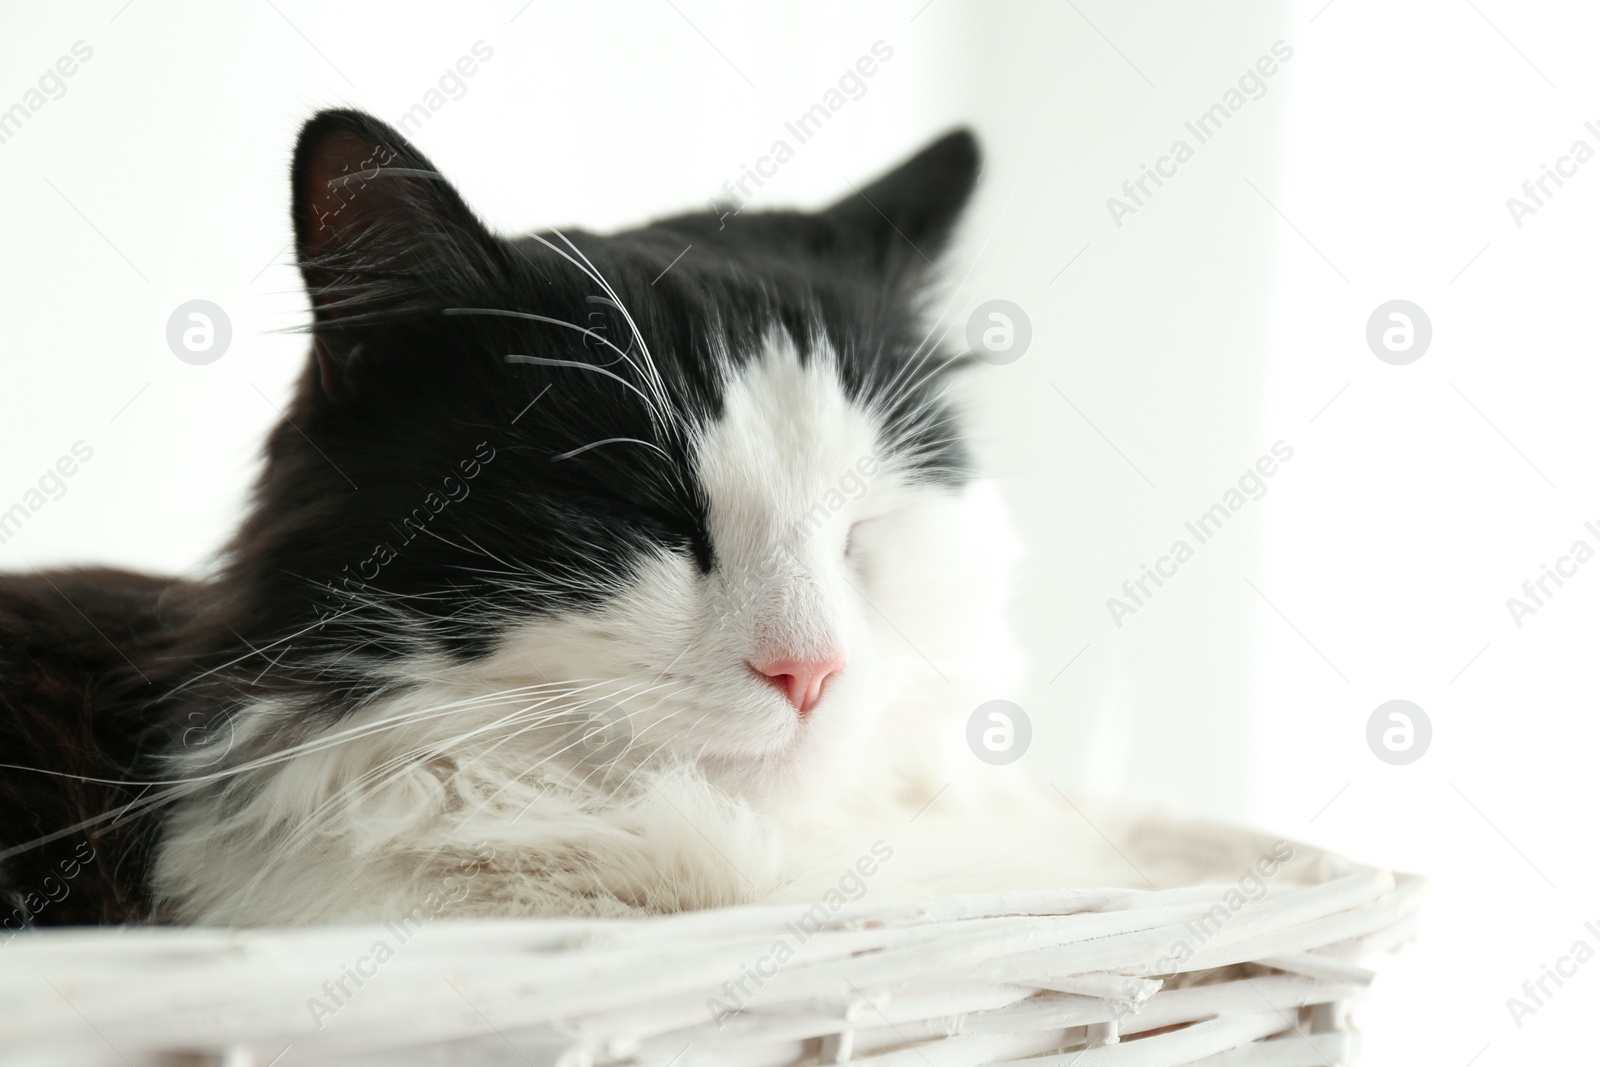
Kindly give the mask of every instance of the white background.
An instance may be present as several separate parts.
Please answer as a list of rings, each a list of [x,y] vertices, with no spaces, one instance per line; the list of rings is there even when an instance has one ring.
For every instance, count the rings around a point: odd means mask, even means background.
[[[974,386],[981,436],[1029,546],[1014,617],[1034,666],[1016,699],[1036,724],[1029,768],[1070,787],[1119,789],[1430,875],[1435,883],[1423,942],[1391,966],[1364,1018],[1371,1064],[1562,1063],[1590,1042],[1599,960],[1517,1028],[1505,1001],[1566,951],[1600,915],[1590,779],[1600,741],[1593,670],[1600,561],[1587,566],[1519,628],[1505,602],[1599,521],[1594,237],[1600,211],[1600,160],[1587,165],[1518,228],[1505,201],[1580,138],[1600,107],[1591,51],[1600,16],[1578,3],[1314,1],[1310,4],[924,3],[731,5],[682,0],[589,6],[522,1],[432,8],[252,0],[226,5],[110,2],[0,7],[0,110],[81,39],[94,55],[0,152],[5,231],[0,511],[81,439],[95,455],[0,553],[5,568],[97,561],[175,572],[199,571],[238,515],[259,443],[303,358],[304,303],[289,255],[287,159],[298,125],[320,105],[358,105],[393,123],[481,39],[495,54],[414,137],[495,227],[619,227],[706,203],[880,39],[895,55],[758,196],[753,207],[827,202],[957,122],[984,138],[988,169],[949,274],[955,336],[981,300],[1014,300],[1032,318],[1032,349]],[[1280,439],[1295,458],[1138,613],[1115,626],[1105,603]],[[1158,156],[1280,39],[1294,57],[1139,211],[1115,225],[1105,201]],[[199,297],[226,309],[235,339],[219,363],[190,367],[166,348],[165,321],[178,304]],[[1415,700],[1432,719],[1433,745],[1414,765],[1388,766],[1366,747],[1367,717],[1391,698]],[[1432,320],[1432,347],[1409,366],[1380,363],[1364,342],[1368,315],[1395,297],[1417,302]]]

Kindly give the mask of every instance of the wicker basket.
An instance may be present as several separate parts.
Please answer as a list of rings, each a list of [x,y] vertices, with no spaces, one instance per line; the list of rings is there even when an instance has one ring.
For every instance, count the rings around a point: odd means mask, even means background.
[[[392,924],[280,930],[145,929],[30,932],[0,946],[0,1065],[199,1064],[247,1065],[496,1063],[593,1066],[760,1067],[843,1062],[899,1067],[961,1067],[990,1063],[1319,1067],[1352,1062],[1359,1048],[1348,1015],[1373,978],[1357,961],[1411,938],[1424,882],[1316,854],[1316,877],[1239,900],[1236,883],[1144,891],[1121,889],[1016,893],[900,904],[860,901],[845,904],[822,920],[793,906],[761,905],[638,920],[433,920],[419,927]]]

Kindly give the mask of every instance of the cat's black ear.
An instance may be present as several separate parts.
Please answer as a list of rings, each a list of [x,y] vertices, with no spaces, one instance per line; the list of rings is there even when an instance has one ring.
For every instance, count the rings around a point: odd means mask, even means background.
[[[930,261],[943,250],[976,183],[980,168],[980,153],[977,140],[969,130],[959,129],[943,136],[888,173],[836,203],[823,214],[849,232],[865,235],[886,262],[908,255],[919,262]]]
[[[446,302],[441,295],[464,282],[494,259],[495,241],[437,169],[396,130],[367,114],[348,110],[324,110],[302,129],[292,164],[292,209],[300,267],[313,303],[317,356],[325,389],[334,394],[360,354],[363,326],[411,311],[426,310]]]

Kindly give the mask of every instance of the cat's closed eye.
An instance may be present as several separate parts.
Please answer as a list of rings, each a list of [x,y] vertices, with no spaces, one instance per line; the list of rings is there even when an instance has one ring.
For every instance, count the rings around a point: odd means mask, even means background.
[[[846,534],[843,547],[843,556],[847,559],[859,559],[862,537],[866,534],[870,534],[870,527],[878,521],[877,517],[858,520],[852,523]]]

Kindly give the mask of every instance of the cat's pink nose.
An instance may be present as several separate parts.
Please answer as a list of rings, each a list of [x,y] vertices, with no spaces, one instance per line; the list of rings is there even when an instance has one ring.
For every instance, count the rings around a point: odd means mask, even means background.
[[[821,699],[823,688],[828,678],[844,668],[846,661],[842,654],[816,658],[779,658],[750,664],[756,671],[767,678],[783,693],[794,708],[802,715],[809,713]]]

